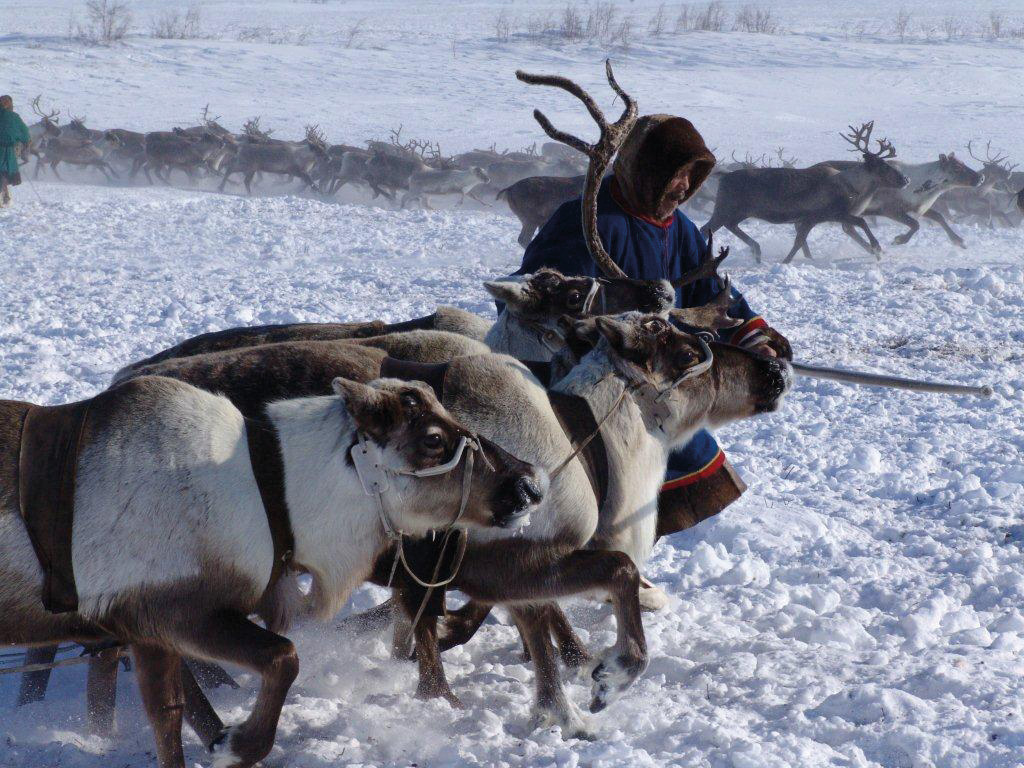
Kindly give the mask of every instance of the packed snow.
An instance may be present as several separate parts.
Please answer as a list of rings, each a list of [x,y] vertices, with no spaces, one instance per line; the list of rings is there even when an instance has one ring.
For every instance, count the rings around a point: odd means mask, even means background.
[[[889,246],[878,263],[833,227],[821,226],[809,240],[817,261],[777,264],[791,242],[792,228],[749,225],[766,252],[759,266],[736,244],[727,269],[752,304],[790,338],[800,361],[994,386],[992,399],[915,394],[800,379],[781,412],[731,426],[720,437],[751,489],[725,513],[659,544],[645,572],[672,596],[667,610],[645,616],[651,668],[623,698],[593,719],[594,742],[530,729],[533,670],[521,659],[517,633],[500,610],[468,646],[444,654],[448,675],[466,710],[415,700],[415,666],[391,660],[388,636],[353,639],[332,627],[306,622],[292,632],[302,660],[267,766],[709,766],[715,768],[1008,768],[1024,762],[1024,520],[1024,416],[1024,250],[1020,231],[954,223],[969,245],[960,251],[928,223],[907,246]],[[16,188],[16,206],[0,211],[0,396],[53,404],[98,393],[118,367],[194,334],[241,324],[418,317],[444,302],[487,315],[492,309],[480,282],[518,267],[517,222],[501,210],[394,211],[279,194],[253,198],[165,188],[122,188],[45,180]],[[118,48],[88,48],[63,38],[72,3],[6,3],[0,9],[0,62],[20,104],[40,90],[99,124],[147,128],[187,122],[207,101],[233,126],[254,113],[287,132],[319,119],[333,140],[370,138],[400,124],[453,150],[492,144],[521,146],[539,138],[528,112],[537,103],[567,129],[587,128],[576,104],[515,83],[515,66],[574,74],[599,93],[601,49],[488,40],[500,3],[472,2],[457,16],[442,3],[353,3],[220,2],[201,6],[212,29],[243,23],[316,27],[323,38],[367,16],[366,42],[345,49],[313,37],[304,44],[241,42],[227,31],[214,40],[171,42],[135,38]],[[844,41],[840,25],[856,17],[846,4],[827,8],[801,1],[777,9],[808,32],[783,37],[723,33],[638,42],[618,65],[619,80],[638,94],[642,109],[694,115],[713,143],[761,151],[783,143],[807,162],[842,152],[834,133],[852,121],[873,117],[911,158],[925,159],[977,135],[1023,155],[1019,130],[1024,73],[1019,42],[899,43],[886,36]],[[47,701],[15,710],[16,677],[0,676],[0,764],[12,768],[140,768],[154,764],[152,739],[130,674],[120,675],[116,737],[106,740],[85,735],[84,667],[56,670]],[[566,604],[583,637],[594,650],[612,644],[615,630],[608,606],[581,600]],[[242,689],[211,694],[226,722],[242,720],[254,701],[258,679],[235,670]],[[186,728],[188,764],[209,765],[209,756]],[[908,4],[917,15],[939,18],[959,3]],[[367,609],[386,594],[367,586],[347,610]],[[893,9],[871,1],[855,11],[885,22]],[[901,229],[879,222],[875,232],[887,244]],[[509,9],[557,9],[562,4],[510,3]],[[569,693],[582,704],[590,687],[578,680]]]

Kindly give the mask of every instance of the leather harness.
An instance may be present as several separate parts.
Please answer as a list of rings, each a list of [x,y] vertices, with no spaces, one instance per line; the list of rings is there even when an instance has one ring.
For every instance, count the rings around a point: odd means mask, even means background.
[[[27,405],[22,415],[18,463],[18,507],[44,574],[42,601],[48,612],[59,613],[77,611],[78,597],[72,562],[72,543],[75,487],[81,448],[92,400],[58,406]],[[244,419],[251,466],[266,514],[273,545],[273,567],[265,592],[272,590],[292,561],[295,542],[285,494],[285,471],[278,434],[268,419],[246,415]],[[600,508],[607,497],[608,462],[604,442],[587,401],[577,396],[548,391],[548,398],[565,434],[575,446],[593,436],[579,456]],[[381,362],[380,377],[422,381],[431,386],[439,401],[443,401],[444,381],[450,364],[425,364],[386,358]],[[429,538],[405,539],[405,557],[417,573],[429,574],[431,569],[449,570],[460,545],[448,550]],[[433,589],[428,597],[427,615],[444,615],[444,589]],[[402,575],[402,588],[424,595],[424,589]],[[385,561],[390,565],[395,556],[394,551],[380,558],[374,570],[378,575]],[[546,384],[547,364],[529,366]]]
[[[22,417],[18,463],[18,492],[19,510],[43,572],[42,602],[47,611],[54,613],[74,612],[78,607],[78,597],[72,562],[72,536],[75,488],[80,450],[91,400],[59,406],[28,405]]]

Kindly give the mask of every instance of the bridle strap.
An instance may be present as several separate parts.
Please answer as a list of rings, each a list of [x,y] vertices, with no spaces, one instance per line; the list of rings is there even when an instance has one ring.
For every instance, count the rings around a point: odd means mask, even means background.
[[[594,439],[598,436],[603,425],[613,414],[617,410],[631,390],[631,387],[627,385],[607,412],[597,423],[595,429],[573,449],[570,453],[549,475],[550,479],[553,480],[565,469],[568,464],[578,457]]]

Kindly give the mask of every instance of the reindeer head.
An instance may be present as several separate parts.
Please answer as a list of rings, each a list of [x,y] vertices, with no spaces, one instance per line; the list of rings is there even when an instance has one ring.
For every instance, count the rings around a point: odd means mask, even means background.
[[[474,174],[482,183],[486,184],[490,183],[490,177],[484,169],[477,166],[473,166],[472,171]]]
[[[978,184],[984,192],[990,191],[997,188],[1005,188],[1011,177],[1012,172],[1017,166],[1008,163],[1008,155],[1000,155],[998,151],[993,152],[991,148],[991,140],[986,143],[985,159],[979,157],[973,152],[972,141],[968,141],[967,149],[971,157],[981,163],[983,167]]]
[[[512,527],[526,523],[530,512],[542,501],[548,482],[546,475],[531,465],[517,459],[491,442],[475,436],[452,417],[426,385],[390,379],[380,379],[368,385],[337,377],[332,384],[335,393],[342,398],[364,442],[373,446],[379,461],[389,469],[388,481],[403,503],[391,507],[392,524],[407,533],[419,534],[452,524],[465,500],[465,509],[458,521],[460,525]]]
[[[952,152],[947,155],[943,154],[939,155],[940,168],[950,182],[959,187],[978,187],[982,182],[982,175],[965,164]]]
[[[863,123],[859,129],[849,125],[850,134],[841,134],[846,141],[855,147],[848,151],[861,153],[865,166],[870,174],[874,177],[879,187],[901,189],[909,185],[909,179],[895,167],[885,161],[896,157],[896,149],[888,139],[877,139],[878,150],[872,152],[870,148],[871,135],[873,131],[874,121]]]
[[[634,397],[652,433],[657,433],[672,446],[685,443],[699,427],[712,427],[778,409],[791,383],[792,373],[788,363],[725,344],[704,341],[701,337],[680,331],[661,316],[633,313],[615,317],[597,317],[593,327],[599,335],[594,352],[606,354],[613,367],[634,391]]]

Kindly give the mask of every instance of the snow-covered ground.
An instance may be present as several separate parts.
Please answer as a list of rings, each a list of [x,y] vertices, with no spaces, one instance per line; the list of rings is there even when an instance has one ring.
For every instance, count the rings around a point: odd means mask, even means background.
[[[653,663],[625,697],[593,720],[597,741],[577,742],[528,728],[533,676],[503,615],[468,646],[446,654],[446,666],[466,711],[414,700],[414,667],[390,660],[386,636],[354,641],[325,626],[305,624],[294,632],[302,662],[268,766],[613,766],[1007,768],[1024,764],[1024,520],[1024,414],[1024,241],[1019,230],[993,230],[957,223],[970,247],[961,252],[927,223],[909,246],[890,246],[878,265],[833,227],[819,227],[810,239],[818,261],[779,267],[792,230],[751,224],[767,255],[762,267],[737,249],[728,270],[756,307],[789,336],[803,361],[996,386],[991,400],[874,390],[800,379],[783,412],[731,427],[720,437],[752,488],[725,513],[658,546],[647,571],[673,596],[669,610],[644,617]],[[47,182],[17,188],[16,206],[0,213],[0,396],[52,403],[82,398],[103,389],[118,366],[196,333],[235,325],[303,320],[406,319],[446,303],[485,313],[491,308],[479,283],[519,265],[516,222],[497,211],[389,211],[288,196],[250,199],[160,188],[108,188]],[[536,103],[569,129],[587,129],[576,103],[514,83],[515,66],[574,73],[598,91],[600,48],[487,40],[500,7],[525,15],[562,4],[469,2],[455,12],[442,3],[244,3],[233,0],[201,6],[215,40],[163,42],[137,38],[118,48],[88,48],[62,39],[73,3],[0,3],[0,67],[20,102],[40,90],[98,124],[155,127],[189,119],[207,102],[233,126],[254,113],[287,132],[319,119],[334,140],[361,140],[403,123],[412,134],[439,138],[446,151],[490,144],[521,146],[538,138],[528,113]],[[889,34],[845,40],[841,26],[864,17],[886,24],[894,9],[873,0],[856,4],[778,3],[777,9],[797,31],[778,36],[692,34],[636,44],[619,66],[620,80],[637,91],[643,109],[693,114],[714,145],[762,150],[782,143],[806,161],[837,153],[837,128],[873,116],[908,156],[921,158],[981,136],[1021,156],[1022,45],[1013,41],[898,42]],[[121,675],[117,737],[107,742],[84,735],[84,670],[57,670],[48,701],[15,711],[16,679],[0,676],[0,765],[13,768],[140,768],[153,765],[152,744],[131,675]],[[237,41],[232,24],[314,29],[302,46]],[[580,601],[569,607],[592,648],[612,642],[609,609]],[[242,690],[215,692],[214,702],[227,721],[238,721],[253,703],[257,680],[241,675]],[[330,37],[363,16],[369,20],[361,47],[331,46]],[[916,18],[942,18],[961,4],[907,3]],[[186,731],[189,764],[210,762],[196,740]],[[384,593],[367,587],[353,601],[364,609]],[[900,230],[882,223],[876,230],[885,244]],[[658,4],[639,0],[626,6],[648,14]],[[570,693],[582,703],[589,687],[574,682]],[[138,2],[140,18],[159,4]]]

